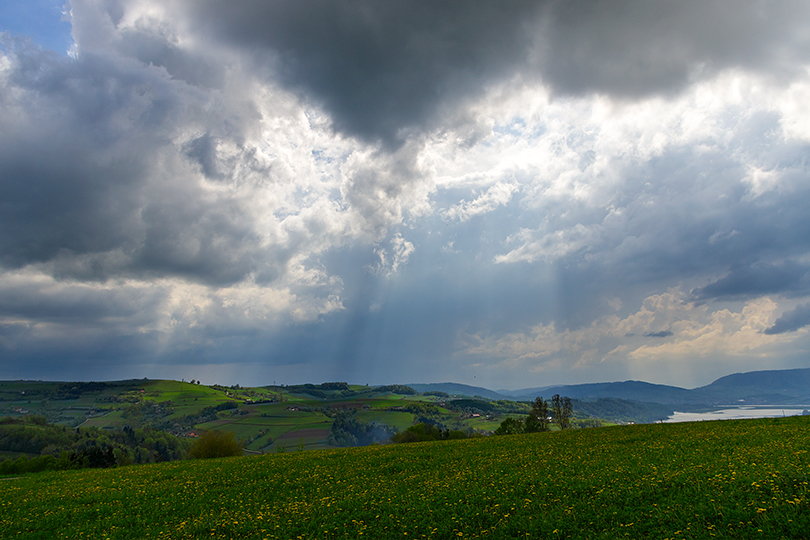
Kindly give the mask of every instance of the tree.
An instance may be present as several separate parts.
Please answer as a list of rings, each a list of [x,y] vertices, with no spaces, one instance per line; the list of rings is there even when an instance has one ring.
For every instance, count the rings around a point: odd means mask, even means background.
[[[416,390],[408,386],[399,384],[394,384],[392,385],[388,385],[376,387],[375,386],[374,390],[380,392],[387,392],[405,395],[413,395],[417,394]]]
[[[473,435],[469,433],[461,430],[449,430],[432,423],[426,422],[420,422],[411,426],[402,432],[396,434],[391,437],[392,442],[399,443],[421,442],[427,441],[466,439]]]
[[[525,432],[529,433],[547,431],[549,430],[549,422],[548,418],[549,414],[549,409],[548,402],[541,397],[537,397],[532,405],[532,409],[525,421]]]
[[[117,464],[115,451],[116,447],[109,439],[100,437],[96,438],[89,438],[84,438],[74,445],[74,448],[70,451],[69,458],[75,468],[95,468],[112,467]]]
[[[570,427],[571,419],[573,415],[573,409],[571,399],[564,396],[562,406],[562,415],[561,419],[564,419],[564,427],[562,423],[561,426],[562,429],[566,429]]]
[[[360,446],[389,441],[395,432],[394,429],[386,425],[374,422],[369,423],[363,422],[357,419],[354,411],[336,411],[334,420],[330,430],[329,443],[335,446]]]
[[[189,451],[189,456],[193,458],[211,458],[235,456],[240,456],[243,452],[243,448],[241,443],[237,441],[235,436],[232,432],[212,431],[207,431],[200,436],[191,447]]]
[[[396,443],[405,443],[440,440],[444,438],[442,430],[438,427],[434,425],[425,423],[418,423],[411,426],[402,432],[396,434],[392,437],[392,441]]]
[[[525,432],[524,422],[512,417],[510,417],[505,419],[495,431],[494,434],[497,435],[505,435],[520,434]]]
[[[571,419],[573,412],[571,401],[569,397],[562,397],[558,394],[556,394],[551,398],[554,418],[561,430],[569,428]]]
[[[43,426],[47,424],[47,418],[43,415],[29,415],[24,418],[32,424],[36,425]]]

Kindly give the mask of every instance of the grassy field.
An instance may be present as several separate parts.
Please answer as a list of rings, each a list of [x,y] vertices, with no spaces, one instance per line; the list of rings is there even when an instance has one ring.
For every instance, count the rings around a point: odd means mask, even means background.
[[[103,383],[102,388],[77,391],[74,395],[70,391],[72,387],[81,388],[84,383],[13,381],[3,381],[0,387],[0,403],[2,407],[1,415],[21,416],[25,414],[45,415],[50,422],[71,425],[120,428],[129,422],[120,416],[123,408],[136,402],[160,402],[171,401],[174,409],[173,417],[181,417],[209,406],[213,406],[226,401],[236,401],[235,397],[230,397],[223,391],[206,386],[171,380],[129,380]]]
[[[332,446],[329,437],[333,411],[353,409],[360,421],[382,423],[401,431],[418,421],[418,415],[404,410],[415,405],[433,405],[436,412],[435,419],[453,429],[494,430],[503,418],[497,416],[487,419],[437,406],[441,398],[410,394],[397,394],[383,388],[347,384],[337,389],[324,389],[322,385],[276,386],[270,387],[208,386],[181,381],[137,379],[102,383],[37,382],[33,381],[0,381],[0,415],[20,418],[26,415],[44,415],[49,422],[65,425],[120,430],[125,426],[144,427],[152,425],[179,435],[212,429],[233,432],[252,452],[271,452],[282,450],[325,448]],[[230,402],[235,407],[197,418],[202,411]],[[157,408],[150,411],[149,404]]]
[[[626,426],[477,439],[275,454],[251,457],[178,462],[116,469],[39,473],[24,477],[0,480],[0,537],[39,538],[190,538],[209,537],[232,538],[401,538],[405,537],[660,538],[806,538],[810,527],[810,417]]]

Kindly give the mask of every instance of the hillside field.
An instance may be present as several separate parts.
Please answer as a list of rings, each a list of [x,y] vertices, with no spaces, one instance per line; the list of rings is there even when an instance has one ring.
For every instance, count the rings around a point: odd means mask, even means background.
[[[425,417],[452,429],[486,432],[496,429],[502,420],[511,415],[526,415],[529,405],[511,402],[495,406],[491,402],[421,395],[404,386],[372,387],[334,383],[277,387],[239,387],[209,386],[180,381],[136,379],[101,383],[73,382],[0,381],[0,417],[23,418],[27,415],[42,415],[51,423],[73,427],[120,430],[125,426],[152,427],[181,436],[208,430],[231,431],[252,452],[328,448],[337,446],[329,439],[335,413],[339,411],[353,411],[359,422],[383,424],[397,431],[403,430]],[[486,407],[480,412],[475,406]]]
[[[623,426],[450,441],[282,453],[226,459],[187,461],[109,469],[39,473],[0,480],[0,537],[37,538],[204,538],[401,538],[405,537],[660,538],[803,538],[810,529],[810,417],[791,417],[775,419]]]

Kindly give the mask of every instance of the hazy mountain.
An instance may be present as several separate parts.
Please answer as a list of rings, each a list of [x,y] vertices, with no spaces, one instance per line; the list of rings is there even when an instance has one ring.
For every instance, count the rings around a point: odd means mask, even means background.
[[[708,385],[693,390],[709,398],[715,402],[734,403],[742,401],[754,404],[787,404],[791,403],[804,404],[810,403],[810,368],[804,369],[772,370],[737,373],[722,377]]]
[[[678,405],[705,405],[746,403],[753,404],[803,404],[810,403],[810,368],[800,369],[756,371],[729,375],[720,378],[708,385],[693,389],[635,381],[550,386],[507,391],[503,389],[499,392],[517,400],[528,400],[541,396],[548,399],[555,393],[577,399],[617,398],[636,401]]]
[[[637,401],[667,404],[692,404],[703,401],[701,396],[689,390],[678,387],[630,380],[632,381],[552,386],[517,390],[509,392],[512,399],[525,400],[531,400],[538,396],[548,399],[555,394],[582,400],[604,398],[614,398]]]

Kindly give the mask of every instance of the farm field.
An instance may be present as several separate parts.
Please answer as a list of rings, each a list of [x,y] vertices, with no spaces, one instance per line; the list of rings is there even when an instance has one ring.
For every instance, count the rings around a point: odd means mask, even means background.
[[[478,431],[493,431],[506,414],[481,415],[459,409],[451,410],[441,405],[443,398],[418,394],[404,386],[372,387],[342,383],[272,387],[208,386],[181,381],[136,379],[101,383],[44,382],[34,381],[0,381],[0,417],[21,418],[27,415],[43,415],[48,422],[75,427],[121,430],[126,426],[153,427],[181,436],[193,436],[205,430],[232,431],[251,453],[334,447],[330,434],[335,414],[341,411],[352,412],[359,422],[382,424],[398,432],[416,423],[424,413],[448,428]],[[516,404],[518,410],[528,411],[528,406]]]
[[[131,380],[100,383],[43,382],[33,381],[0,381],[0,402],[5,410],[1,413],[37,414],[45,416],[50,422],[71,425],[79,425],[99,427],[120,427],[129,422],[120,415],[126,407],[135,403],[157,403],[171,401],[174,410],[172,416],[177,417],[234,399],[218,389],[179,381],[135,379]]]
[[[145,538],[237,538],[400,538],[404,537],[663,538],[803,538],[810,529],[810,417],[625,426],[449,441],[282,453],[226,459],[187,461],[113,469],[39,473],[0,481],[0,537],[39,538]]]

